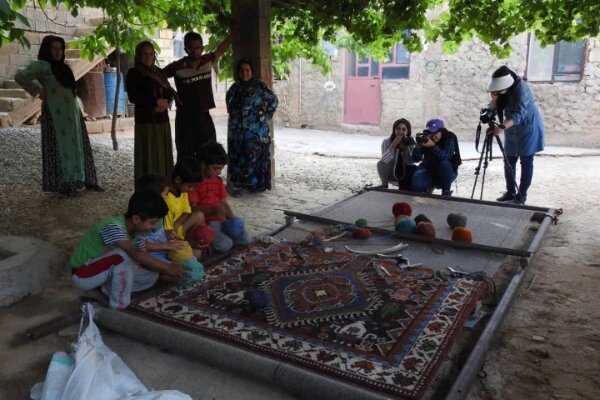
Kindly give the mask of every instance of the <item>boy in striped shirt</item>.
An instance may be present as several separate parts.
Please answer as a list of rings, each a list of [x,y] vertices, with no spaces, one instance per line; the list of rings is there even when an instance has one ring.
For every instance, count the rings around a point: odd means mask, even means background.
[[[165,216],[168,210],[165,202],[159,194],[149,190],[136,192],[131,196],[126,214],[102,219],[86,232],[75,249],[70,261],[72,268],[72,279],[75,286],[83,290],[90,290],[100,287],[109,298],[109,308],[114,309],[124,309],[130,302],[131,292],[144,290],[154,285],[160,273],[174,277],[187,276],[185,270],[181,265],[168,263],[150,256],[146,251],[145,233],[150,232],[161,218]]]

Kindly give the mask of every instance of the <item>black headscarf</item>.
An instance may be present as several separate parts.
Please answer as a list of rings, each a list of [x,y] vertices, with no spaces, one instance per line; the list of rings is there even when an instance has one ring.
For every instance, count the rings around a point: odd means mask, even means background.
[[[178,105],[182,105],[176,92],[172,87],[168,81],[167,77],[161,69],[157,65],[146,66],[141,61],[142,50],[147,47],[151,48],[155,54],[155,61],[156,59],[156,53],[153,44],[149,41],[142,41],[136,46],[135,55],[134,68],[143,76],[150,79],[159,85],[165,93],[170,93]],[[157,97],[162,97],[162,94],[157,94]]]
[[[72,90],[75,95],[76,92],[76,80],[70,67],[64,62],[65,58],[64,49],[65,51],[66,45],[64,39],[60,37],[52,35],[48,35],[43,38],[38,54],[38,60],[42,60],[51,64],[51,69],[52,73],[59,83],[64,87]],[[54,42],[58,42],[62,45],[63,53],[61,60],[56,60],[52,57],[51,50],[51,44]]]
[[[246,95],[246,91],[250,86],[250,84],[255,82],[254,71],[251,60],[247,58],[242,58],[237,62],[234,75],[236,82],[234,89],[235,91],[232,96],[229,102],[228,107],[239,110],[242,106]],[[242,81],[239,72],[242,65],[246,64],[249,65],[252,72],[252,76],[250,80],[246,81]]]

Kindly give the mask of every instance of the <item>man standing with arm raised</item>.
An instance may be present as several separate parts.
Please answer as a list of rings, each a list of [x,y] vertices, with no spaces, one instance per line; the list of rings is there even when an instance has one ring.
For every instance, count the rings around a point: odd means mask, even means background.
[[[184,46],[187,56],[166,66],[164,71],[168,77],[174,77],[177,90],[182,104],[177,108],[175,127],[175,140],[178,160],[182,157],[193,156],[197,149],[207,142],[216,142],[216,133],[214,124],[209,110],[215,107],[212,89],[212,69],[231,44],[231,33],[218,45],[214,52],[203,54],[204,47],[201,35],[195,32],[188,32],[184,37]]]

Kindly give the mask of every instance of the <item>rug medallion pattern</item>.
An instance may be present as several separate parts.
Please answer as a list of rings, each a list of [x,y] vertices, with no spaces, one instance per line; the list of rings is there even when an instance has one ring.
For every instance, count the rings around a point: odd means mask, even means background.
[[[441,277],[429,268],[400,269],[391,261],[343,253],[328,252],[320,247],[288,243],[255,245],[237,252],[227,259],[207,269],[207,280],[183,291],[176,287],[168,287],[136,299],[128,310],[134,311],[300,365],[407,399],[419,398],[424,392],[484,288],[483,283],[462,278]]]

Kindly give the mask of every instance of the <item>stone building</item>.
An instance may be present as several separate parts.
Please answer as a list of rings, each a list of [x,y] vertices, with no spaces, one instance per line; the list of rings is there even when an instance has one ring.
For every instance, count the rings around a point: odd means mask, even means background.
[[[489,54],[486,46],[478,42],[464,43],[456,54],[443,54],[440,44],[430,44],[422,53],[408,54],[400,44],[392,52],[391,62],[379,63],[369,58],[362,59],[342,49],[331,49],[333,71],[330,76],[324,76],[306,60],[297,60],[294,64],[289,79],[274,82],[274,87],[281,101],[276,116],[276,123],[288,126],[379,134],[389,134],[394,120],[404,117],[413,123],[413,132],[422,130],[427,119],[440,116],[461,139],[466,141],[474,139],[480,109],[489,103],[489,95],[485,90],[491,74],[497,67],[506,64],[529,81],[544,117],[548,144],[555,145],[590,147],[600,147],[600,136],[593,127],[600,125],[600,42],[596,39],[590,39],[574,44],[563,43],[542,49],[529,34],[521,34],[512,41],[513,53],[507,60],[499,60]]]

